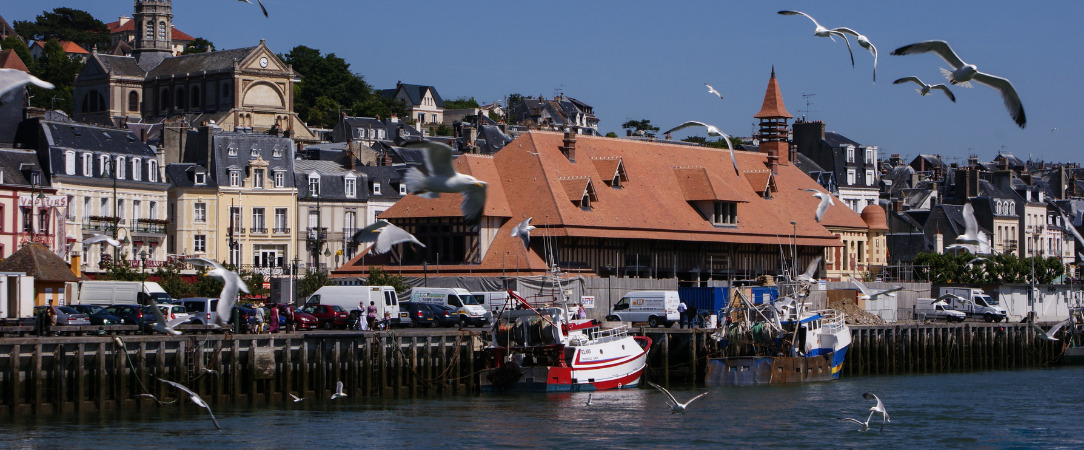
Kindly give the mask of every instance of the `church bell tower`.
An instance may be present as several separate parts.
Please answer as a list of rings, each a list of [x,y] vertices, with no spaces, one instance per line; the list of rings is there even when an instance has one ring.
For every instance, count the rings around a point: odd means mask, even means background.
[[[170,0],[135,0],[133,19],[134,23],[134,34],[133,55],[137,60],[137,64],[146,71],[155,67],[163,60],[172,54],[172,9]]]

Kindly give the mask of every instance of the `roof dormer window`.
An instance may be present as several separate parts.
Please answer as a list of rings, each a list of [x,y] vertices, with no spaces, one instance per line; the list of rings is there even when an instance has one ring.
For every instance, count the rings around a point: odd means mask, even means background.
[[[315,173],[311,173],[308,178],[308,195],[314,197],[318,197],[320,194],[320,176]]]
[[[713,206],[712,223],[715,225],[736,225],[737,223],[736,214],[737,210],[735,202],[716,201]]]
[[[116,162],[117,175],[117,179],[126,179],[126,164],[125,157],[121,156],[118,156]]]
[[[228,147],[228,155],[231,156],[237,156],[237,148],[232,144],[231,143]]]
[[[141,181],[141,159],[137,157],[134,157],[131,162],[132,168],[132,179],[136,181]]]
[[[206,185],[206,173],[202,172],[197,172],[195,173],[194,174],[194,184],[197,185]]]
[[[239,170],[230,170],[229,175],[230,187],[238,187],[241,185],[240,182],[241,175]]]
[[[347,175],[344,180],[344,192],[346,197],[351,198],[355,198],[357,195],[357,180],[356,176],[352,175]]]
[[[402,196],[406,196],[407,194],[407,188],[405,183],[399,183],[399,195]]]
[[[378,182],[374,182],[372,185],[372,191],[373,195],[382,195],[381,192],[381,184]]]

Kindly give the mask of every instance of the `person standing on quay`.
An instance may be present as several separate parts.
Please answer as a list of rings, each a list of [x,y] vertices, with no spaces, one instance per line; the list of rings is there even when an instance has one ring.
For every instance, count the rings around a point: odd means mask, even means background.
[[[366,312],[367,308],[362,300],[359,304],[359,308],[357,312],[357,329],[360,331],[365,331],[369,330],[367,316]]]
[[[270,318],[269,333],[277,333],[280,325],[280,315],[279,310],[277,305],[272,305],[270,313]]]
[[[687,313],[687,307],[684,301],[680,301],[679,306],[678,304],[677,310],[679,314],[679,328],[684,328],[686,321],[687,316],[686,311]]]
[[[256,326],[254,332],[256,334],[261,334],[263,331],[263,325],[265,322],[265,317],[263,308],[259,305],[255,305]]]
[[[368,305],[367,311],[366,318],[368,322],[369,329],[373,329],[375,325],[377,314],[377,309],[375,305],[375,301],[371,301],[369,307]]]

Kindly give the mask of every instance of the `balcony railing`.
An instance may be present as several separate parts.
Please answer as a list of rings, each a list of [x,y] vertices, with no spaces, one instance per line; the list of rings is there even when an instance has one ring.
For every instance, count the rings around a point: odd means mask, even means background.
[[[281,228],[277,227],[273,229],[273,233],[276,234],[288,234],[292,231],[291,230],[290,228]]]
[[[83,227],[84,230],[98,231],[102,231],[104,232],[113,230],[115,225],[123,224],[123,221],[114,222],[114,219],[102,218],[88,218],[84,220]]]
[[[166,225],[162,223],[158,223],[142,221],[134,221],[132,229],[133,232],[161,234],[166,234]]]
[[[327,237],[328,229],[325,227],[315,228],[317,227],[311,227],[307,229],[307,240],[312,241],[326,241]]]
[[[251,229],[251,233],[254,234],[267,234],[268,229],[264,227],[256,228],[258,227],[254,227],[252,228]]]

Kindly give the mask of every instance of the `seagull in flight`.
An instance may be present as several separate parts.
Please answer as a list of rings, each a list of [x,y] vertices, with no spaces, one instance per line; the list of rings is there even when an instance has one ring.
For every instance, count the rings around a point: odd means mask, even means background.
[[[9,91],[22,87],[28,83],[46,89],[53,89],[54,85],[27,73],[17,69],[0,69],[0,97],[4,96]]]
[[[141,397],[145,397],[150,398],[160,405],[167,404],[172,404],[176,402],[176,400],[171,401],[167,402],[162,401],[152,394],[144,393],[145,394],[140,394]]]
[[[198,406],[205,408],[208,412],[216,428],[221,431],[221,427],[215,418],[211,409],[207,403],[196,393],[179,383],[158,378],[161,382],[169,384],[187,393],[192,401],[194,403]]]
[[[342,380],[336,382],[336,390],[330,398],[331,400],[335,400],[339,398],[346,397],[348,396],[344,392],[344,386]]]
[[[452,158],[453,149],[449,146],[441,143],[429,141],[424,141],[408,145],[408,147],[417,147],[423,149],[424,158],[428,176],[416,168],[412,168],[404,175],[408,191],[421,197],[429,199],[438,198],[440,193],[460,193],[463,197],[461,209],[465,221],[469,223],[476,223],[480,220],[486,200],[487,184],[469,175],[458,173],[453,169]]]
[[[966,203],[962,210],[962,214],[965,228],[964,233],[957,236],[954,244],[945,248],[948,249],[962,248],[967,250],[973,254],[989,254],[991,250],[989,240],[979,231],[977,221],[974,214],[974,209],[971,203]]]
[[[1049,341],[1059,341],[1056,335],[1063,327],[1069,324],[1070,320],[1065,320],[1054,325],[1048,331],[1043,331],[1038,325],[1031,321],[1031,326],[1035,331],[1038,338]]]
[[[592,406],[592,395],[590,392],[587,401],[585,402],[585,406]]]
[[[668,403],[671,408],[671,413],[678,413],[685,414],[688,405],[694,401],[708,394],[709,392],[702,393],[696,396],[684,403],[678,402],[674,396],[666,389],[652,382],[648,382],[648,384],[664,393],[668,398]]]
[[[808,265],[806,271],[797,277],[798,281],[811,283],[816,281],[814,276],[823,257],[819,256]]]
[[[777,13],[781,15],[799,15],[804,16],[811,20],[814,23],[815,27],[814,35],[818,37],[828,37],[834,41],[834,36],[842,37],[847,45],[853,68],[854,62],[853,53],[849,44],[849,40],[844,32],[822,27],[813,17],[803,12],[798,11],[784,10]]]
[[[207,373],[211,374],[215,376],[219,376],[220,375],[218,371],[216,370],[205,368],[201,368],[200,370],[201,374],[206,373]]]
[[[262,3],[262,0],[256,0],[259,5],[265,17],[269,17],[266,9]],[[239,1],[251,4],[251,0],[239,0]]]
[[[715,95],[719,97],[720,101],[721,99],[722,101],[723,97],[720,92],[719,92],[712,86],[706,83],[703,84],[708,88],[708,92]]]
[[[293,402],[297,403],[302,401],[306,399],[308,397],[300,398],[295,395],[291,393],[289,394],[293,401]]]
[[[935,40],[921,42],[901,47],[892,52],[893,55],[907,55],[931,52],[935,53],[951,66],[953,70],[941,68],[941,72],[953,85],[957,85],[967,88],[971,87],[970,81],[973,80],[999,91],[1006,107],[1016,124],[1021,128],[1026,127],[1026,116],[1020,99],[1012,83],[1007,79],[999,77],[978,71],[976,65],[966,63],[954,52],[946,41]]]
[[[836,31],[855,36],[858,43],[861,47],[867,49],[874,56],[873,77],[873,81],[876,82],[876,71],[878,55],[876,47],[871,43],[867,37],[847,27],[838,27],[831,30],[832,31]]]
[[[804,189],[805,191],[814,193],[811,195],[820,199],[816,212],[815,218],[818,223],[822,221],[824,215],[830,205],[834,205],[833,195],[816,189]]]
[[[852,418],[841,418],[841,420],[846,420],[851,421],[862,426],[861,431],[867,431],[869,427],[869,423],[874,414],[881,413],[882,417],[882,423],[880,429],[883,433],[883,427],[885,422],[890,422],[889,417],[885,409],[883,404],[875,394],[866,392],[868,393],[861,394],[864,399],[876,401],[876,405],[870,408],[870,413],[865,422],[860,421]]]
[[[892,288],[879,290],[874,290],[870,289],[857,279],[850,277],[850,281],[858,288],[861,293],[860,298],[864,300],[876,300],[879,296],[902,290],[903,286],[897,286]]]
[[[740,178],[740,174],[736,160],[734,150],[730,141],[730,136],[719,130],[716,126],[697,121],[688,121],[665,132],[666,135],[676,131],[691,127],[703,127],[707,129],[707,135],[714,137],[722,137],[725,142],[730,153],[730,157],[736,174]]]
[[[356,232],[352,238],[354,243],[375,243],[372,247],[371,252],[375,254],[383,254],[390,250],[392,246],[405,242],[412,242],[422,247],[426,247],[415,236],[385,220],[377,220],[376,222]]]
[[[976,256],[978,257],[975,257],[969,261],[964,265],[964,269],[966,269],[970,267],[975,263],[981,260],[986,260],[988,259],[980,256]]]
[[[909,81],[919,85],[921,87],[915,90],[922,96],[926,96],[934,89],[942,90],[954,104],[956,100],[954,95],[948,87],[943,84],[939,84],[931,85],[924,82],[916,76],[910,76],[895,80],[892,84],[901,84]]]
[[[518,224],[511,230],[511,237],[518,237],[522,240],[525,247],[529,247],[530,231],[537,228],[529,224],[533,217],[529,217]]]
[[[156,320],[155,324],[153,326],[154,330],[164,334],[177,335],[181,335],[182,332],[173,328],[179,325],[188,321],[190,317],[184,316],[175,318],[171,320],[167,320],[156,302],[151,301],[151,308]]]
[[[119,248],[121,244],[119,241],[104,234],[99,233],[95,233],[90,237],[83,240],[83,245],[87,246],[100,243],[105,243],[115,248]]]
[[[210,268],[208,275],[221,279],[224,283],[223,289],[220,293],[218,305],[216,309],[216,324],[223,328],[228,327],[233,307],[235,306],[239,291],[246,293],[250,292],[243,280],[236,272],[230,271],[215,261],[203,258],[189,258],[182,260],[186,263]]]

